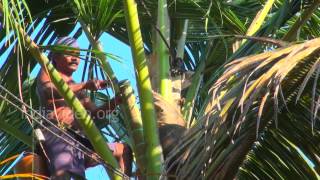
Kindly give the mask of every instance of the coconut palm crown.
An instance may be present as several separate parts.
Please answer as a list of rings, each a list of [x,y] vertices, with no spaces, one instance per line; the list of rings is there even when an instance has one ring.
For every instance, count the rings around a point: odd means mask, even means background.
[[[79,115],[79,123],[99,155],[98,160],[107,167],[109,176],[114,179],[121,179],[123,174],[119,173],[119,167],[109,149],[102,145],[106,140],[104,133],[116,140],[128,143],[134,151],[137,175],[147,179],[171,178],[190,179],[318,179],[320,171],[320,128],[318,112],[320,101],[318,81],[320,69],[320,43],[319,0],[235,0],[231,1],[185,0],[87,0],[54,1],[36,0],[31,1],[19,0],[1,0],[0,5],[0,170],[0,178],[7,178],[14,173],[6,159],[25,151],[32,151],[37,141],[32,133],[43,119],[37,112],[39,105],[35,91],[35,82],[30,73],[39,65],[47,70],[52,81],[69,106]],[[83,55],[84,65],[82,82],[99,76],[113,82],[113,94],[122,94],[124,103],[117,108],[118,114],[116,123],[110,119],[94,124],[91,118],[52,65],[46,54],[50,51],[65,53],[72,49],[65,47],[52,45],[56,38],[62,36],[70,36],[77,38],[84,34],[90,43],[87,49],[80,49]],[[116,56],[104,52],[100,40],[103,33],[108,33],[131,47],[138,92],[136,98],[129,81],[119,81],[109,63]],[[104,93],[87,92],[97,104],[109,100],[109,94]],[[163,138],[167,136],[175,139],[175,146],[164,146]],[[177,134],[162,133],[163,126],[172,128]]]

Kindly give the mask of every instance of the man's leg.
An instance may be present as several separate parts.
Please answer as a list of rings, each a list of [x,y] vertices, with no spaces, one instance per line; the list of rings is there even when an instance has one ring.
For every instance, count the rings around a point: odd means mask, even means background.
[[[126,175],[131,176],[132,168],[132,164],[133,156],[131,148],[126,144],[120,143],[107,143],[108,146],[111,150],[113,154],[113,155],[117,160],[121,169]],[[90,141],[86,138],[84,138],[80,136],[76,136],[77,139],[85,146],[90,149],[94,151],[94,149]],[[93,159],[95,158],[85,157],[85,168],[93,167],[99,164],[98,163],[98,162]],[[93,154],[91,155],[93,156],[97,155],[95,154],[97,153]]]
[[[133,157],[131,148],[126,144],[120,143],[107,143],[108,147],[113,151],[113,155],[117,160],[121,169],[126,175],[131,176],[132,170],[132,163]]]
[[[132,167],[133,155],[131,149],[128,145],[121,143],[109,143],[107,144],[109,148],[110,150],[111,148],[114,157],[115,157],[119,164],[120,168],[126,175],[131,176],[132,171]],[[93,167],[99,164],[97,162],[91,158],[87,158],[86,156],[86,168]],[[89,147],[91,146],[86,146]],[[93,154],[92,156],[94,156]]]
[[[73,179],[78,178],[74,175],[85,177],[85,161],[83,153],[77,149],[78,145],[75,141],[70,138],[54,128],[50,129],[57,134],[61,136],[59,137],[45,130],[43,133],[45,137],[44,148],[48,156],[49,160],[48,164],[49,166],[52,179],[70,179],[70,174]]]

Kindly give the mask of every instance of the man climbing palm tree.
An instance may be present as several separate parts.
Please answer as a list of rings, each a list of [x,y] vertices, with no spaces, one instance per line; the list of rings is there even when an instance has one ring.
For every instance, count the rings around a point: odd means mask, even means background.
[[[55,88],[48,75],[45,69],[42,69],[37,78],[37,90],[42,108],[45,112],[46,117],[60,128],[56,128],[50,123],[44,122],[52,132],[42,130],[44,137],[44,148],[45,152],[48,156],[48,164],[50,168],[51,175],[56,179],[64,179],[67,177],[85,177],[85,168],[89,166],[95,165],[98,163],[93,163],[85,155],[85,150],[79,149],[79,142],[93,151],[93,148],[89,141],[84,136],[80,128],[75,119],[77,118],[70,107],[68,107],[65,101]],[[84,90],[89,90],[94,91],[107,88],[108,84],[107,81],[101,80],[91,80],[84,83],[75,83],[71,75],[77,70],[80,61],[78,54],[66,55],[51,52],[50,57],[54,66],[61,75],[63,79],[69,86],[72,91],[73,91],[92,117],[96,120],[101,119],[114,110],[116,105],[120,103],[120,97],[117,96],[107,103],[102,106],[98,107],[87,97]],[[132,152],[128,146],[120,143],[109,143],[108,146],[113,152],[113,154],[119,162],[120,167],[128,176],[131,171]],[[60,45],[69,46],[75,48],[79,48],[79,47],[75,39],[67,37],[63,37],[56,40],[56,45]],[[71,135],[71,137],[61,132],[61,129]]]

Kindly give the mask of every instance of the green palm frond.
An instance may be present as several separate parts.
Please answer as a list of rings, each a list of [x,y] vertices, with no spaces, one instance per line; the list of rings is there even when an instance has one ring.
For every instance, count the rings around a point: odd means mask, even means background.
[[[13,1],[3,0],[0,4],[2,10],[1,13],[1,19],[3,23],[1,28],[5,27],[6,36],[10,38],[10,34],[13,30],[14,33],[15,31],[14,36],[18,38],[20,45],[23,41],[24,40],[20,37],[16,26],[20,27],[25,30],[27,26],[27,23],[31,25],[32,21],[31,15],[25,0],[18,1],[20,0]]]
[[[74,0],[73,2],[75,6],[75,13],[77,13],[79,18],[88,26],[92,35],[95,39],[98,39],[105,30],[108,29],[111,24],[115,19],[120,17],[123,16],[121,10],[114,12],[114,8],[113,8],[117,1],[115,0],[90,0],[92,1],[84,0]]]
[[[25,114],[18,110],[9,103],[7,102],[9,101],[17,105],[22,109],[22,104],[14,98],[1,88],[0,100],[1,106],[0,110],[1,114],[0,119],[1,123],[0,146],[1,152],[0,161],[1,161],[15,154],[21,153],[23,151],[28,150],[30,151],[33,147],[33,141],[36,141],[32,137],[32,122],[28,122],[27,118],[26,118]],[[23,87],[23,94],[24,100],[27,104],[31,104],[37,107],[37,103],[34,84],[32,80],[30,85],[27,81]],[[1,172],[5,171],[7,166],[3,166],[0,170],[0,174],[2,174]],[[26,113],[30,114],[31,118],[33,116],[31,112],[27,111]],[[16,80],[11,83],[16,85]],[[15,89],[10,92],[14,93]],[[17,76],[11,75],[13,77]],[[7,100],[2,99],[6,98]]]
[[[319,99],[318,84],[320,39],[315,39],[302,44],[293,43],[280,49],[277,45],[256,41],[248,40],[235,52],[233,46],[237,35],[244,35],[248,30],[256,15],[267,1],[247,0],[226,1],[188,0],[168,0],[168,9],[171,22],[171,35],[178,33],[178,27],[175,23],[188,19],[188,26],[183,58],[185,69],[196,72],[187,93],[188,111],[187,119],[192,127],[177,148],[173,150],[167,162],[181,161],[176,165],[178,178],[221,178],[237,176],[241,179],[272,178],[289,178],[314,179],[319,178],[319,126],[317,113],[319,108]],[[21,38],[14,33],[20,28],[27,32],[38,45],[50,46],[57,36],[65,36],[74,31],[73,36],[78,38],[84,30],[92,45],[87,52],[86,61],[88,68],[83,69],[89,79],[100,73],[104,75],[109,71],[107,66],[100,67],[95,56],[106,62],[106,53],[100,53],[98,40],[102,33],[107,32],[129,45],[129,30],[123,17],[123,1],[109,0],[96,0],[52,1],[34,0],[29,2],[16,0],[5,0],[1,2],[4,9],[1,21],[6,29],[0,29],[0,83],[12,92],[19,95],[17,67],[22,67],[21,82],[26,82],[36,64],[33,57],[23,49]],[[302,41],[320,37],[318,1],[304,0],[276,0],[269,12],[264,17],[264,21],[252,36],[260,38],[266,37],[276,40],[283,39],[287,36]],[[29,148],[18,140],[21,135],[12,136],[14,131],[30,135],[32,129],[24,118],[18,118],[18,111],[0,99],[0,160]],[[156,43],[152,37],[156,27],[156,19],[158,0],[137,0],[139,19],[141,25],[142,41],[146,47],[141,50],[150,53],[156,51],[152,46]],[[126,115],[121,112],[120,122],[109,126],[104,121],[99,124],[99,129],[107,128],[106,132],[118,140],[122,140],[134,145],[127,122]],[[36,96],[25,90],[23,96],[28,104]],[[106,96],[97,93],[92,99],[107,100]],[[171,50],[176,50],[176,45],[170,41]],[[18,22],[20,27],[16,28],[13,22]],[[81,21],[81,26],[76,24]]]
[[[292,93],[296,93],[296,86],[302,83],[309,70],[311,64],[319,62],[317,59],[319,51],[320,39],[316,39],[305,43],[294,45],[275,51],[268,52],[235,60],[227,65],[223,74],[215,83],[208,95],[211,99],[206,106],[205,113],[199,122],[191,131],[184,142],[180,147],[187,146],[191,148],[182,157],[178,174],[180,178],[189,177],[193,178],[201,176],[208,178],[213,177],[220,178],[229,177],[237,172],[236,166],[239,166],[246,154],[254,143],[256,135],[259,135],[259,129],[263,127],[273,118],[276,124],[278,123],[277,113],[283,108],[282,98],[290,98]],[[300,66],[300,74],[297,78],[294,74]],[[275,108],[265,110],[264,107],[272,106]],[[286,90],[282,95],[281,88]],[[311,68],[310,72],[313,73],[314,69]],[[192,174],[186,173],[187,172],[192,172]],[[302,67],[305,69],[303,72]]]
[[[264,177],[290,179],[290,178],[307,179],[319,179],[319,161],[318,154],[320,153],[319,144],[320,130],[318,122],[314,131],[312,133],[310,122],[310,110],[305,106],[303,102],[301,102],[294,106],[288,106],[290,112],[284,112],[279,115],[279,127],[277,128],[271,124],[264,130],[260,138],[248,155],[238,173],[239,179],[260,179]]]

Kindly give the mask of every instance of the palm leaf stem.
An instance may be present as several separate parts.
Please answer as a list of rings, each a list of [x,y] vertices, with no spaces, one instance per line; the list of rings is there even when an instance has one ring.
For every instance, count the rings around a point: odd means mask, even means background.
[[[110,65],[107,60],[105,55],[102,53],[98,53],[97,55],[96,53],[97,59],[99,62],[99,63],[106,74],[111,80],[115,85],[114,88],[115,93],[117,93],[119,92],[118,81]],[[99,52],[103,52],[103,49],[101,44],[92,36],[90,31],[88,28],[81,19],[79,21],[89,41],[92,46],[93,50],[97,50]]]
[[[186,43],[187,33],[189,20],[188,19],[184,19],[184,21],[183,19],[179,28],[180,29],[182,30],[178,32],[177,45],[176,50],[177,48],[176,52],[177,50],[176,54],[176,57],[179,58],[183,59],[184,57],[185,51],[184,51]]]
[[[135,104],[135,97],[131,87],[128,85],[124,85],[121,89],[121,86],[118,81],[110,65],[107,60],[105,55],[101,54],[101,55],[97,54],[97,58],[107,76],[110,78],[114,85],[114,90],[116,94],[121,93],[126,102],[120,105],[123,112],[126,126],[128,131],[132,138],[134,143],[132,144],[134,153],[135,153],[137,158],[137,162],[141,172],[144,172],[145,169],[144,164],[145,164],[144,159],[145,150],[144,145],[143,130],[140,111]],[[80,23],[83,28],[85,33],[89,40],[92,45],[93,49],[100,51],[103,49],[100,43],[94,39],[89,30],[80,19]],[[113,124],[110,125],[114,126]]]
[[[145,142],[143,134],[143,125],[141,117],[141,113],[136,105],[136,98],[133,91],[132,87],[130,85],[129,81],[125,81],[120,83],[120,90],[122,95],[125,100],[125,102],[122,109],[123,109],[125,113],[124,114],[130,116],[125,118],[125,119],[129,119],[131,121],[125,121],[126,126],[130,136],[133,140],[133,150],[136,156],[138,167],[141,173],[141,174],[145,174],[145,166],[146,162],[145,157]]]
[[[268,13],[271,9],[273,5],[275,0],[268,0],[265,4],[263,8],[258,12],[253,20],[250,25],[246,33],[246,36],[251,36],[255,34],[260,29],[264,22],[267,17]],[[236,41],[234,45],[236,48],[235,47],[234,52],[239,49],[239,45],[243,45],[247,40],[245,39],[241,41]]]
[[[146,144],[146,154],[147,164],[146,168],[148,179],[158,179],[162,171],[163,158],[162,155],[162,149],[160,145],[157,125],[156,120],[156,114],[153,102],[153,98],[151,85],[148,68],[144,51],[143,41],[141,35],[140,26],[137,9],[137,3],[133,0],[124,0],[124,8],[125,16],[131,48],[133,56],[134,64],[136,71],[136,78],[139,94],[141,105],[141,110],[143,125],[143,129],[144,137]]]
[[[251,36],[253,35],[260,29],[264,22],[267,17],[268,13],[271,9],[275,1],[276,0],[268,0],[265,4],[263,8],[259,11],[254,19],[251,23],[249,28],[248,29],[246,33],[247,36]],[[242,43],[243,45],[243,42]]]
[[[202,60],[196,70],[192,77],[191,84],[188,89],[184,104],[182,108],[182,114],[184,118],[184,119],[187,123],[187,126],[190,127],[191,125],[191,120],[193,109],[195,104],[195,100],[198,93],[203,76],[202,74],[206,64],[206,60]]]
[[[159,34],[160,33],[156,33],[155,51],[158,63],[157,64],[159,67],[159,87],[160,93],[163,97],[166,100],[171,103],[172,103],[172,84],[170,76],[170,75],[169,52],[166,46],[164,41],[169,42],[170,42],[170,25],[168,11],[168,7],[167,0],[159,0],[158,3],[157,24],[161,33],[165,38],[163,41]]]

